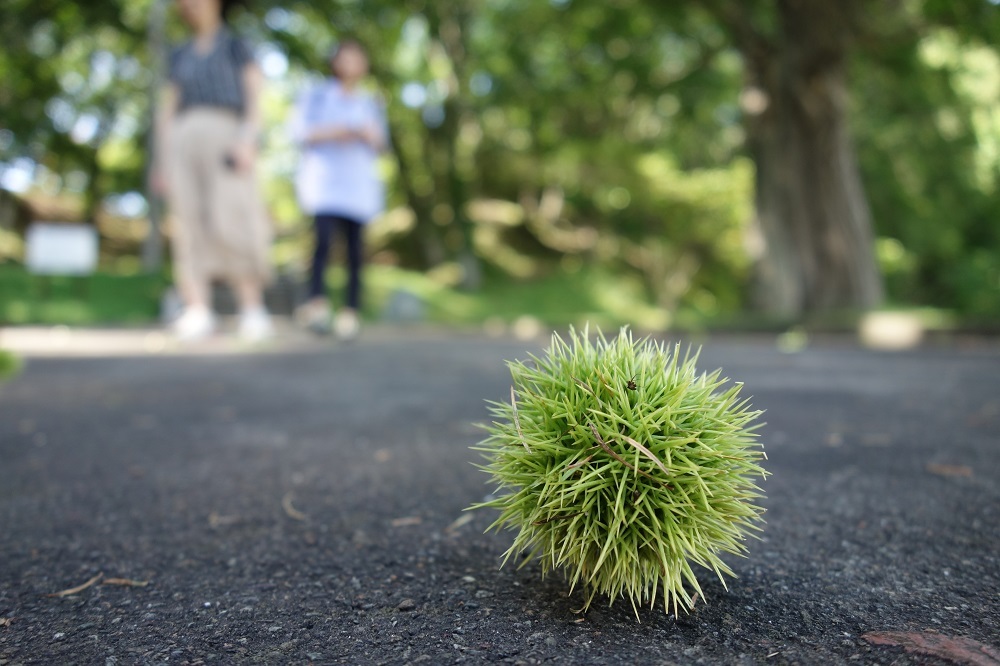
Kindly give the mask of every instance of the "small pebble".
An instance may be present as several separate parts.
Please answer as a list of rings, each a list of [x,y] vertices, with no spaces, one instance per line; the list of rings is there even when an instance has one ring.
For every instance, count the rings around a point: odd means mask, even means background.
[[[65,633],[61,632],[59,632],[55,634],[54,633],[53,640],[61,640],[65,637]]]
[[[397,610],[404,611],[410,611],[416,609],[416,602],[410,598],[406,598],[401,601],[397,606]]]

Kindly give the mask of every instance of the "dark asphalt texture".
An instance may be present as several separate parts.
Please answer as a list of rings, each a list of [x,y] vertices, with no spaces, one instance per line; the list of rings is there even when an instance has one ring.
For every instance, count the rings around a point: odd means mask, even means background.
[[[401,333],[313,351],[233,356],[31,359],[22,375],[0,389],[0,664],[451,664],[933,664],[962,663],[869,642],[862,635],[882,631],[932,632],[1000,646],[1000,349],[993,345],[880,354],[839,344],[784,355],[763,339],[708,342],[700,365],[744,382],[755,406],[767,410],[763,439],[769,458],[767,527],[747,559],[729,559],[739,577],[725,589],[708,575],[701,577],[709,602],[679,618],[646,608],[638,624],[628,602],[600,603],[581,616],[582,592],[568,596],[561,576],[540,580],[538,566],[497,568],[512,534],[482,534],[494,513],[461,511],[491,491],[469,448],[481,435],[472,424],[487,418],[485,399],[503,399],[510,389],[504,360],[541,349],[538,344],[457,335]],[[101,584],[64,597],[47,597],[99,575],[149,582],[145,587]]]

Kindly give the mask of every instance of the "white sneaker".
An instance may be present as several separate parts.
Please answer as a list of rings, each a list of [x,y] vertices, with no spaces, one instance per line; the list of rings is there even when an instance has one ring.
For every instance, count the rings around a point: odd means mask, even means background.
[[[267,340],[274,336],[274,328],[270,317],[267,311],[263,307],[245,311],[240,316],[238,335],[243,341],[255,343]]]
[[[355,311],[346,309],[337,314],[334,320],[334,331],[339,339],[346,341],[356,338],[360,330],[360,321]]]
[[[215,329],[215,316],[207,307],[187,307],[173,323],[171,328],[179,340],[187,342],[199,340],[209,337]]]
[[[302,327],[318,335],[326,335],[330,333],[332,324],[332,311],[328,302],[324,301],[313,300],[303,304],[296,309],[295,316],[296,322]]]

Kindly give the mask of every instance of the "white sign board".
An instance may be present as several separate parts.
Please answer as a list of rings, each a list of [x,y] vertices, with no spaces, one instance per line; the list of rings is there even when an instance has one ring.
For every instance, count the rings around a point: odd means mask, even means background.
[[[98,247],[99,243],[97,230],[91,225],[44,222],[37,222],[30,225],[26,234],[25,263],[30,273],[46,275],[86,275],[94,272],[98,262]]]

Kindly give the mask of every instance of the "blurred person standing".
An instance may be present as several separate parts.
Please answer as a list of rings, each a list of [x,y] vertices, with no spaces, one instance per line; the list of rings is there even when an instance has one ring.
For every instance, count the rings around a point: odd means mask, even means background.
[[[339,338],[350,339],[357,335],[360,325],[359,314],[363,252],[363,228],[384,208],[384,187],[378,173],[378,154],[386,148],[388,135],[384,108],[379,98],[361,85],[369,73],[369,63],[365,47],[356,39],[343,39],[332,54],[329,62],[333,76],[305,90],[297,101],[290,128],[293,140],[303,148],[296,180],[296,191],[302,211],[313,216],[315,242],[309,283],[308,300],[296,312],[299,322],[318,333],[329,332],[331,325]],[[345,241],[348,267],[348,279],[344,306],[334,319],[324,280],[326,267],[335,231],[341,233]]]
[[[183,340],[196,340],[212,334],[216,323],[211,304],[211,279],[225,279],[234,288],[240,309],[238,335],[246,341],[260,341],[273,336],[272,322],[263,302],[263,286],[270,277],[269,249],[272,229],[257,187],[255,167],[260,126],[260,96],[264,78],[248,45],[229,30],[224,15],[231,3],[225,0],[176,0],[176,6],[193,37],[172,52],[169,63],[169,80],[157,119],[158,163],[153,171],[153,190],[166,195],[173,214],[171,238],[175,281],[185,309],[172,325],[176,335]]]

